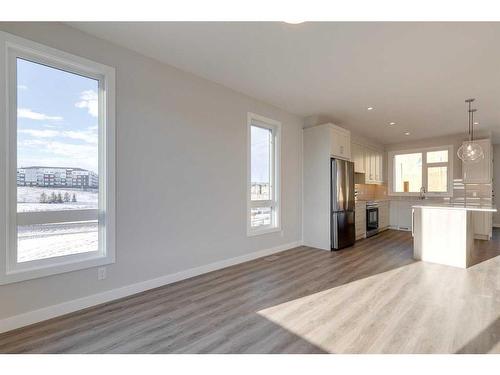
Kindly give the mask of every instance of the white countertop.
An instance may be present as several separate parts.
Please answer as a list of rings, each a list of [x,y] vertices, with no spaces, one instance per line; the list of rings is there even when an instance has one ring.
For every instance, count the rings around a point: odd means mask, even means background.
[[[382,199],[356,199],[355,202],[357,203],[376,202],[389,202],[390,200],[391,199],[384,198]]]
[[[419,203],[412,206],[414,208],[431,208],[442,209],[461,210],[474,211],[493,212],[497,212],[496,207],[491,205],[477,204],[466,204],[466,205],[458,203],[439,203],[425,202],[426,201]]]

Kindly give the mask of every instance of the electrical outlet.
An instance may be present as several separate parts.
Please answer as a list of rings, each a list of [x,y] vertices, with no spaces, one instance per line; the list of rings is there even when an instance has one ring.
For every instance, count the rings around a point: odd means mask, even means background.
[[[106,267],[99,267],[98,270],[98,280],[102,280],[106,279]]]

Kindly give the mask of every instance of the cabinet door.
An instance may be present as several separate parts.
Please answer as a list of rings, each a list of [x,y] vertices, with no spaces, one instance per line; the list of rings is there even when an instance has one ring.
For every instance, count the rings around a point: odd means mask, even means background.
[[[383,229],[389,226],[389,208],[388,203],[381,203],[379,207],[379,229]]]
[[[371,183],[376,182],[376,176],[377,162],[376,153],[374,150],[370,150],[370,181],[373,182]]]
[[[331,156],[338,157],[344,159],[350,160],[351,156],[350,143],[350,138],[349,134],[335,129],[331,129]]]
[[[365,148],[365,179],[367,183],[372,183],[374,179],[374,169],[372,163],[372,155],[373,151],[369,148]]]
[[[412,224],[412,208],[413,202],[401,201],[399,201],[398,210],[398,225],[399,229],[406,230],[411,230]]]
[[[476,212],[472,212],[472,218],[474,231],[474,235],[481,239],[489,239],[491,235],[492,227],[491,221],[492,217],[492,212],[478,212],[474,211]]]
[[[484,158],[478,162],[474,163],[462,163],[463,179],[464,183],[491,183],[492,177],[491,172],[492,168],[492,164],[491,141],[488,139],[484,140],[479,140],[475,141],[482,147],[484,154]]]
[[[379,151],[375,151],[374,153],[375,161],[375,180],[376,182],[380,182],[381,181],[380,170],[381,166],[380,159],[380,153]]]
[[[356,239],[364,238],[366,233],[366,205],[363,203],[356,203],[355,208],[355,225]]]
[[[389,206],[389,223],[391,227],[396,228],[398,227],[398,218],[399,212],[398,201],[390,201]]]
[[[365,151],[364,147],[358,144],[352,142],[352,146],[351,150],[352,154],[352,159],[354,162],[354,169],[356,173],[365,173]]]
[[[377,155],[378,165],[378,180],[381,184],[382,183],[384,182],[383,173],[383,152],[379,151]]]

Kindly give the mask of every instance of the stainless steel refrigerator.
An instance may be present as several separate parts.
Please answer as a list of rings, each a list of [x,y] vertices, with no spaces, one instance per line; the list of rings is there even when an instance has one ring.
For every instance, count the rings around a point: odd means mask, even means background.
[[[354,187],[354,162],[337,159],[331,159],[331,250],[337,250],[354,245],[355,239],[355,210]]]

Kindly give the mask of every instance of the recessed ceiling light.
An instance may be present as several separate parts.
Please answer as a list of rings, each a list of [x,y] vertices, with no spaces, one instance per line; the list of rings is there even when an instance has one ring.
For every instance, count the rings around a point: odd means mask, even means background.
[[[479,125],[479,122],[474,122],[474,125]]]
[[[411,135],[410,134],[409,130],[408,132],[407,130],[404,134],[407,136]]]
[[[367,110],[370,111],[374,109],[373,107],[367,107]]]
[[[284,20],[285,23],[292,24],[300,24],[305,22],[306,21],[302,20],[297,19],[297,20],[290,19],[288,20]]]
[[[390,122],[389,125],[392,125],[390,126],[397,124],[394,122]]]

